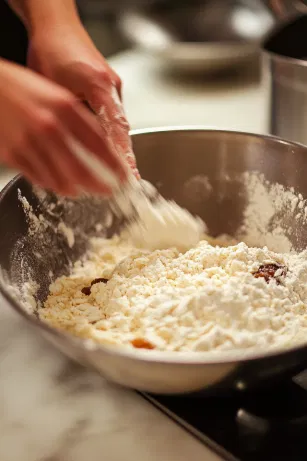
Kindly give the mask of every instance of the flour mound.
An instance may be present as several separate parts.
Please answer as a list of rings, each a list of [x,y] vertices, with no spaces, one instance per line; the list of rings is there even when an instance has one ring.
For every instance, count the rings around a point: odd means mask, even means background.
[[[307,253],[293,254],[277,254],[265,248],[250,248],[244,243],[226,246],[217,242],[203,240],[185,253],[175,248],[151,251],[135,247],[130,241],[121,236],[109,240],[95,239],[84,263],[78,263],[70,276],[60,278],[50,286],[50,294],[43,308],[39,309],[39,317],[54,326],[67,330],[76,335],[102,343],[114,344],[125,347],[140,347],[168,351],[192,351],[213,352],[249,349],[286,348],[303,341],[307,333]],[[263,278],[255,278],[254,273],[264,264],[273,264],[288,268],[285,274],[280,270],[280,278],[267,281]],[[109,279],[107,283],[97,283],[93,285],[89,296],[84,295],[81,290],[97,277]]]

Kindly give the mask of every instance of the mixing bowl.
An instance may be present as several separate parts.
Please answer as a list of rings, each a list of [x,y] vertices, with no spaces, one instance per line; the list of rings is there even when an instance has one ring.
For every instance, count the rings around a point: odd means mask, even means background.
[[[93,367],[110,380],[122,385],[144,391],[159,393],[180,393],[198,391],[210,388],[247,390],[254,387],[266,385],[295,374],[307,366],[307,343],[280,351],[245,351],[228,353],[224,352],[216,356],[188,353],[168,353],[138,350],[134,351],[99,345],[74,337],[43,324],[34,314],[24,309],[22,301],[22,285],[32,279],[40,285],[36,296],[40,302],[47,296],[51,270],[54,276],[67,273],[71,263],[83,254],[87,246],[88,237],[101,232],[99,224],[105,224],[108,202],[88,197],[75,201],[66,199],[58,200],[50,193],[37,193],[23,177],[18,176],[10,182],[2,192],[0,198],[0,254],[1,274],[0,289],[5,301],[20,314],[57,347],[70,357],[88,366]],[[172,198],[204,219],[212,236],[223,233],[234,235],[240,229],[248,202],[247,185],[238,179],[245,172],[259,171],[271,183],[278,183],[286,187],[293,186],[295,191],[307,198],[307,147],[272,137],[243,133],[209,130],[199,127],[175,128],[141,130],[132,132],[134,148],[142,176],[156,185],[165,197]],[[307,227],[290,216],[281,216],[280,226],[287,228],[287,236],[297,250],[305,249],[307,241]],[[26,198],[36,215],[43,214],[51,225],[42,228],[40,233],[29,232],[29,223],[17,194]],[[64,235],[55,231],[61,219],[75,231],[75,245],[69,245]],[[115,219],[106,234],[112,235],[121,223]]]

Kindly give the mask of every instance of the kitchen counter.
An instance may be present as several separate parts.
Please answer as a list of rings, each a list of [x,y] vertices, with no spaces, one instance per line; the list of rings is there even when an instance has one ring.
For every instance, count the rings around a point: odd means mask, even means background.
[[[0,335],[0,461],[97,461],[138,460],[147,461],[160,460],[177,461],[191,459],[195,461],[218,461],[217,456],[136,394],[107,383],[103,378],[70,362],[51,347],[1,301]],[[155,61],[134,51],[128,51],[113,58],[111,63],[124,80],[124,98],[127,112],[132,128],[159,125],[201,124],[230,129],[261,132],[265,130],[264,105],[264,91],[255,77],[255,72],[251,67],[242,73],[231,76],[227,82],[219,78],[214,82],[207,81],[189,82],[172,79],[159,70]],[[11,176],[11,172],[3,172],[0,178],[1,189]]]
[[[260,83],[260,68],[259,62],[252,61],[241,69],[225,77],[208,78],[176,78],[166,73],[154,58],[132,50],[120,54],[112,58],[112,64],[123,80],[123,95],[127,115],[132,128],[138,128],[168,125],[202,125],[224,129],[265,133],[267,125],[267,120],[265,107],[266,93],[264,89],[265,85]]]

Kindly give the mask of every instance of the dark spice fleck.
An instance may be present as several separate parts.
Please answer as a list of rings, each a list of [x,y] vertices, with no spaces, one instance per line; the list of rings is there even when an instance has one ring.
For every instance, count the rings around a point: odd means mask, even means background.
[[[105,285],[108,281],[108,279],[104,278],[97,278],[92,281],[90,286],[82,288],[81,292],[86,295],[89,296],[91,293],[91,288],[94,284],[101,283],[105,283]]]
[[[253,274],[255,278],[264,278],[268,284],[271,279],[275,279],[276,283],[280,284],[280,282],[279,278],[286,275],[287,271],[287,270],[286,266],[281,265],[273,263],[269,264],[261,265],[257,271],[253,273]],[[279,272],[278,276],[274,276],[278,270]]]

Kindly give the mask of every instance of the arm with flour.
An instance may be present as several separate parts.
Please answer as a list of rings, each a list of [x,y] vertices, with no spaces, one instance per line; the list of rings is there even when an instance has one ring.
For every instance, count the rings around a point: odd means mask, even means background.
[[[44,188],[53,190],[61,194],[75,195],[80,187],[85,190],[102,194],[107,194],[111,192],[106,183],[97,180],[92,172],[85,168],[76,156],[72,141],[90,152],[92,156],[100,159],[104,164],[105,171],[112,170],[116,177],[124,176],[123,167],[117,155],[110,149],[95,117],[86,110],[81,104],[77,103],[73,94],[61,86],[31,71],[0,58],[0,162],[20,171],[32,182]]]
[[[11,6],[24,22],[29,34],[28,66],[34,70],[69,90],[79,99],[88,103],[93,110],[98,116],[105,138],[114,154],[124,155],[132,169],[137,173],[129,133],[129,126],[124,113],[121,101],[121,81],[119,77],[110,67],[102,55],[97,49],[80,21],[74,0],[8,0]]]

